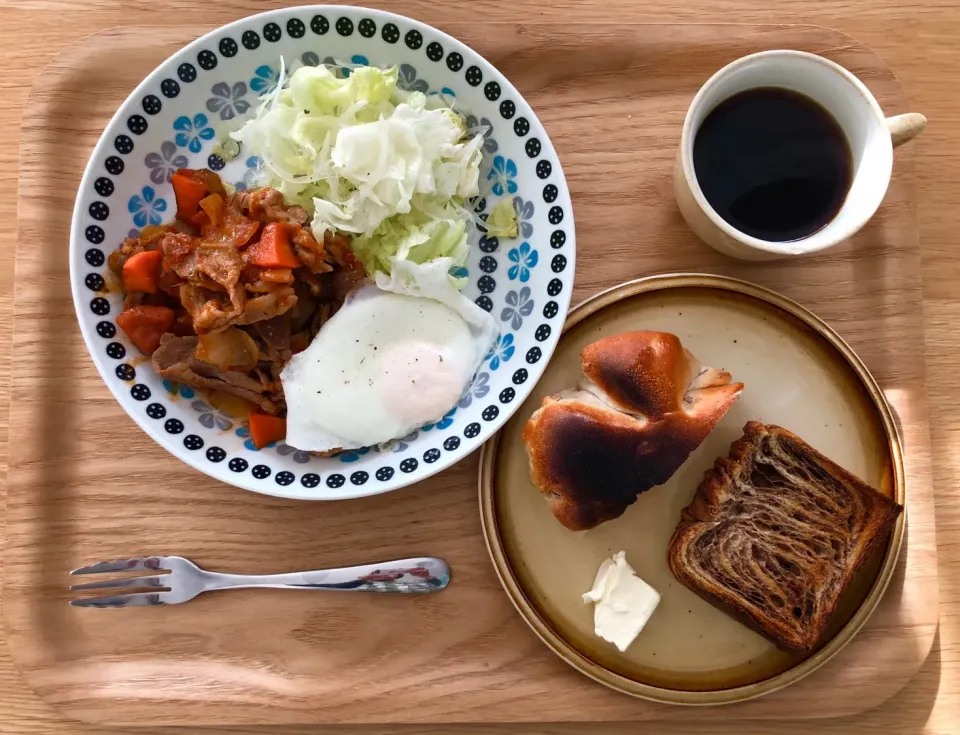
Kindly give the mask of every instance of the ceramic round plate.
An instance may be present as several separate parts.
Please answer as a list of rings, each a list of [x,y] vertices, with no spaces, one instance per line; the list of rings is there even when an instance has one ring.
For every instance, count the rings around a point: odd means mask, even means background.
[[[198,39],[164,62],[133,91],[106,128],[89,161],[77,197],[71,232],[71,285],[82,334],[101,375],[123,408],[147,433],[178,458],[224,482],[261,493],[304,499],[340,499],[386,492],[426,478],[464,457],[496,432],[535,385],[558,340],[569,303],[575,265],[574,223],[569,195],[559,161],[542,125],[515,88],[491,65],[470,48],[430,26],[396,15],[358,7],[316,6],[277,10],[235,22]],[[280,57],[290,66],[349,63],[399,67],[400,87],[443,96],[466,116],[467,126],[485,135],[481,195],[473,204],[481,217],[502,198],[511,198],[518,216],[519,238],[500,239],[476,233],[467,265],[465,294],[495,316],[502,332],[462,398],[440,421],[390,443],[322,459],[280,442],[257,452],[241,420],[188,386],[162,381],[114,323],[123,302],[105,260],[131,230],[172,220],[175,208],[170,177],[177,167],[210,168],[241,189],[258,161],[243,150],[226,164],[213,148],[277,85]]]
[[[497,571],[516,608],[547,645],[582,673],[622,692],[664,702],[684,704],[717,704],[744,700],[776,690],[803,677],[837,653],[860,628],[877,603],[894,569],[904,528],[902,515],[881,558],[862,571],[842,601],[827,643],[808,657],[785,653],[696,596],[673,578],[666,564],[668,540],[707,469],[726,452],[749,419],[776,424],[793,431],[829,457],[903,504],[904,486],[901,446],[891,412],[867,369],[842,339],[810,312],[773,292],[736,280],[702,275],[657,276],[627,283],[592,298],[572,311],[557,351],[535,391],[495,439],[485,446],[481,465],[480,497],[485,536]],[[646,491],[621,517],[583,533],[570,532],[556,521],[541,494],[530,482],[527,457],[519,433],[544,396],[574,385],[580,376],[579,352],[585,345],[607,335],[639,328],[672,332],[703,364],[725,369],[745,386],[742,396],[708,438],[665,485]],[[623,549],[638,575],[662,594],[661,603],[633,645],[624,654],[593,634],[593,607],[582,602],[581,595],[590,589],[602,560]]]

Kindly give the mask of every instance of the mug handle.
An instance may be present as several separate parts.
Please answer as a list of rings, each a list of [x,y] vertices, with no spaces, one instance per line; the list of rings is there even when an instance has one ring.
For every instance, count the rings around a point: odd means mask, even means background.
[[[890,132],[893,147],[895,148],[911,140],[920,134],[926,126],[927,120],[924,115],[917,113],[907,113],[886,118],[887,126]]]

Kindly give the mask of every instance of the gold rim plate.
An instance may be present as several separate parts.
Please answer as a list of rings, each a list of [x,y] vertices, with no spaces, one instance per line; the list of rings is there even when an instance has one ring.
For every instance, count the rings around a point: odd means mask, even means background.
[[[785,653],[702,600],[674,580],[666,565],[666,543],[706,469],[740,436],[745,421],[753,419],[784,426],[875,487],[904,504],[902,446],[893,416],[882,392],[863,363],[837,333],[804,307],[763,287],[724,277],[679,273],[628,282],[590,298],[570,312],[554,357],[534,391],[517,413],[483,449],[480,473],[480,505],[485,538],[495,567],[509,598],[537,635],[565,661],[590,678],[626,694],[666,703],[697,705],[732,703],[767,694],[803,678],[837,654],[863,625],[881,597],[893,573],[903,538],[904,516],[897,523],[884,553],[860,573],[840,602],[834,626],[820,649],[806,656]],[[523,425],[545,396],[577,383],[581,347],[603,336],[633,329],[672,331],[703,364],[726,369],[746,386],[740,400],[670,481],[641,495],[622,517],[580,534],[566,530],[555,520],[539,491],[530,483],[526,453],[519,436]],[[639,575],[662,594],[660,606],[632,646],[623,654],[593,633],[592,610],[579,596],[590,588],[600,562],[622,548]]]

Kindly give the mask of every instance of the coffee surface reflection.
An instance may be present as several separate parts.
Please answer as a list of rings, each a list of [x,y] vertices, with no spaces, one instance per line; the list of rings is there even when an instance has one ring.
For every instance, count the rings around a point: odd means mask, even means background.
[[[723,101],[709,112],[695,135],[693,147],[693,160],[696,178],[707,201],[726,222],[745,234],[770,242],[785,242],[807,237],[828,224],[842,207],[852,182],[853,162],[849,143],[839,124],[827,110],[805,95],[779,87],[762,87],[743,91]]]

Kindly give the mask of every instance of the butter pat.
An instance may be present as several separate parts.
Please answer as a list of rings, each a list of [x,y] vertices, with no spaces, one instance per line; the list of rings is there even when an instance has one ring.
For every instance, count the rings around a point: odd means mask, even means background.
[[[611,558],[604,560],[599,569],[592,589],[582,596],[585,603],[594,603],[595,635],[615,645],[624,653],[647,623],[660,601],[660,594],[638,576],[626,560],[624,551],[620,551]]]

